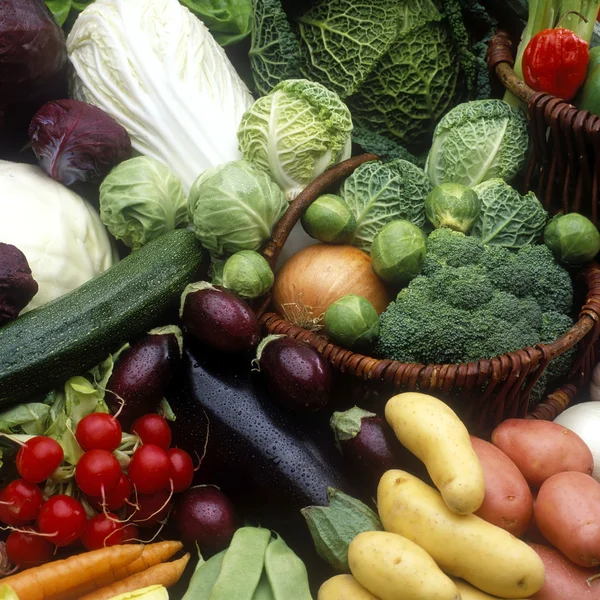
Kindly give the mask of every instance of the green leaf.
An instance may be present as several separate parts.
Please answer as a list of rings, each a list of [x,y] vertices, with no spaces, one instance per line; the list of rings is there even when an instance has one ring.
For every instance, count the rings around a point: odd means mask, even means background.
[[[189,9],[206,25],[218,43],[222,46],[226,46],[239,42],[250,34],[252,26],[252,7],[251,0],[178,0]]]
[[[116,353],[110,355],[101,363],[90,370],[90,374],[92,375],[95,385],[102,394],[104,399],[104,394],[106,390],[106,386],[112,374],[116,361],[121,354],[130,347],[129,343],[125,343]]]
[[[253,21],[252,40],[249,55],[254,81],[257,89],[261,95],[266,95],[280,82],[286,79],[300,78],[300,45],[291,28],[281,4],[281,0],[252,0]]]
[[[61,446],[64,453],[64,461],[75,466],[83,454],[83,451],[77,441],[73,432],[74,428],[73,422],[69,419],[64,411],[58,413],[57,417],[46,431],[45,435],[54,438]]]
[[[16,433],[25,433],[29,435],[41,435],[47,427],[48,419],[50,412],[50,406],[43,403],[29,403],[12,408],[0,414],[0,431],[7,433],[13,432]]]
[[[66,20],[68,16],[72,6],[72,0],[45,0],[45,3],[52,13],[57,23],[62,26]]]
[[[109,412],[104,402],[104,393],[85,378],[80,376],[76,376],[68,380],[65,385],[65,390],[66,404],[65,406],[66,414],[71,420],[74,426],[84,417],[94,412]]]
[[[398,30],[401,3],[384,0],[322,0],[298,19],[301,42],[301,70],[304,76],[311,80],[318,81],[344,98],[354,93],[364,81],[382,56],[390,49],[396,38]]]

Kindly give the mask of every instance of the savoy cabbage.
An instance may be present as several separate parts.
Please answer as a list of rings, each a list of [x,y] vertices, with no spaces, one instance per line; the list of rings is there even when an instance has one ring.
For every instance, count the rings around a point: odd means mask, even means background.
[[[340,193],[356,219],[356,226],[353,238],[350,243],[369,253],[374,238],[384,225],[392,221],[406,220],[421,228],[425,227],[426,221],[424,202],[432,187],[425,173],[415,165],[400,158],[386,163],[373,161],[362,164],[345,180],[340,189]]]

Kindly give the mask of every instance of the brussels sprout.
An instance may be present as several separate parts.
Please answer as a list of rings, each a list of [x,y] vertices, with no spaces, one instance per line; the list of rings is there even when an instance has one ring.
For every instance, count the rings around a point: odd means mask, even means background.
[[[193,185],[189,196],[189,211],[196,235],[204,247],[217,256],[229,255],[242,250],[257,250],[270,238],[272,229],[286,211],[288,204],[282,191],[266,172],[243,160],[237,160],[208,170],[201,174]]]
[[[398,220],[385,225],[374,238],[371,250],[372,267],[376,275],[385,282],[396,285],[402,285],[406,284],[420,273],[426,252],[426,236],[417,226],[408,221]]]
[[[325,194],[313,202],[304,213],[301,222],[306,233],[319,241],[333,243],[349,243],[356,227],[356,219],[343,199],[339,196],[332,194]]]
[[[122,240],[125,245],[136,250],[158,236],[188,224],[187,199],[180,180],[166,166],[154,159],[146,156],[140,156],[125,161],[112,169],[100,186],[100,196],[99,200],[101,220],[115,238]]]
[[[231,256],[225,263],[223,267],[222,276],[223,286],[232,291],[242,298],[251,299],[261,296],[270,290],[274,282],[274,275],[268,263],[263,256],[253,251],[240,251]]]
[[[358,295],[346,295],[329,306],[324,315],[323,321],[326,334],[333,342],[351,350],[362,351],[367,350],[376,342],[379,335],[379,317],[376,310],[368,300]]]
[[[425,200],[425,210],[427,218],[436,229],[444,227],[467,234],[471,229],[480,212],[481,203],[476,193],[471,189],[461,184],[445,183],[434,188]]]
[[[570,213],[565,215],[553,218],[547,225],[544,232],[544,242],[553,253],[556,259],[560,262],[575,266],[590,262],[600,250],[600,234],[597,228],[589,219],[577,213]]]

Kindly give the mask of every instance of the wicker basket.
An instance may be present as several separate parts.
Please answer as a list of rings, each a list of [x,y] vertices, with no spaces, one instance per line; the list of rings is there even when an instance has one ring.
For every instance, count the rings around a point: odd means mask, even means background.
[[[579,319],[569,332],[551,344],[527,348],[489,360],[460,364],[410,364],[389,360],[382,360],[355,353],[331,343],[327,338],[297,326],[268,310],[270,300],[266,299],[258,310],[262,324],[268,333],[282,334],[305,341],[318,350],[335,369],[366,380],[371,380],[387,384],[397,390],[430,392],[447,398],[477,432],[486,433],[503,420],[512,417],[525,417],[552,420],[572,402],[580,386],[587,383],[595,362],[595,344],[600,334],[600,266],[593,262],[580,273],[580,279],[585,289],[586,301],[580,312]],[[273,232],[273,237],[262,253],[273,267],[290,231],[314,199],[350,174],[363,162],[378,159],[373,155],[362,155],[350,159],[330,169],[304,190],[292,204]],[[554,392],[529,413],[529,393],[550,360],[578,344],[578,350],[572,370],[564,385]]]
[[[506,32],[499,31],[490,42],[487,55],[488,66],[491,72],[495,72],[504,86],[528,106],[530,128],[532,140],[532,153],[524,185],[526,191],[534,190],[549,212],[578,212],[585,215],[598,225],[598,207],[600,187],[600,117],[583,110],[579,110],[567,102],[549,94],[536,92],[519,79],[513,70],[514,54],[512,41]]]

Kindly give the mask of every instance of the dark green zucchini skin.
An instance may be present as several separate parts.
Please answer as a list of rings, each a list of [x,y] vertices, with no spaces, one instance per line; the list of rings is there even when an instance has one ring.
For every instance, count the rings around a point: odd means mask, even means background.
[[[205,276],[209,260],[192,231],[176,230],[159,237],[125,258],[102,274],[62,297],[44,306],[27,313],[0,329],[0,406],[7,406],[47,391],[71,376],[82,374],[128,341],[132,341],[157,325],[165,324],[178,307],[180,296],[186,285]]]

